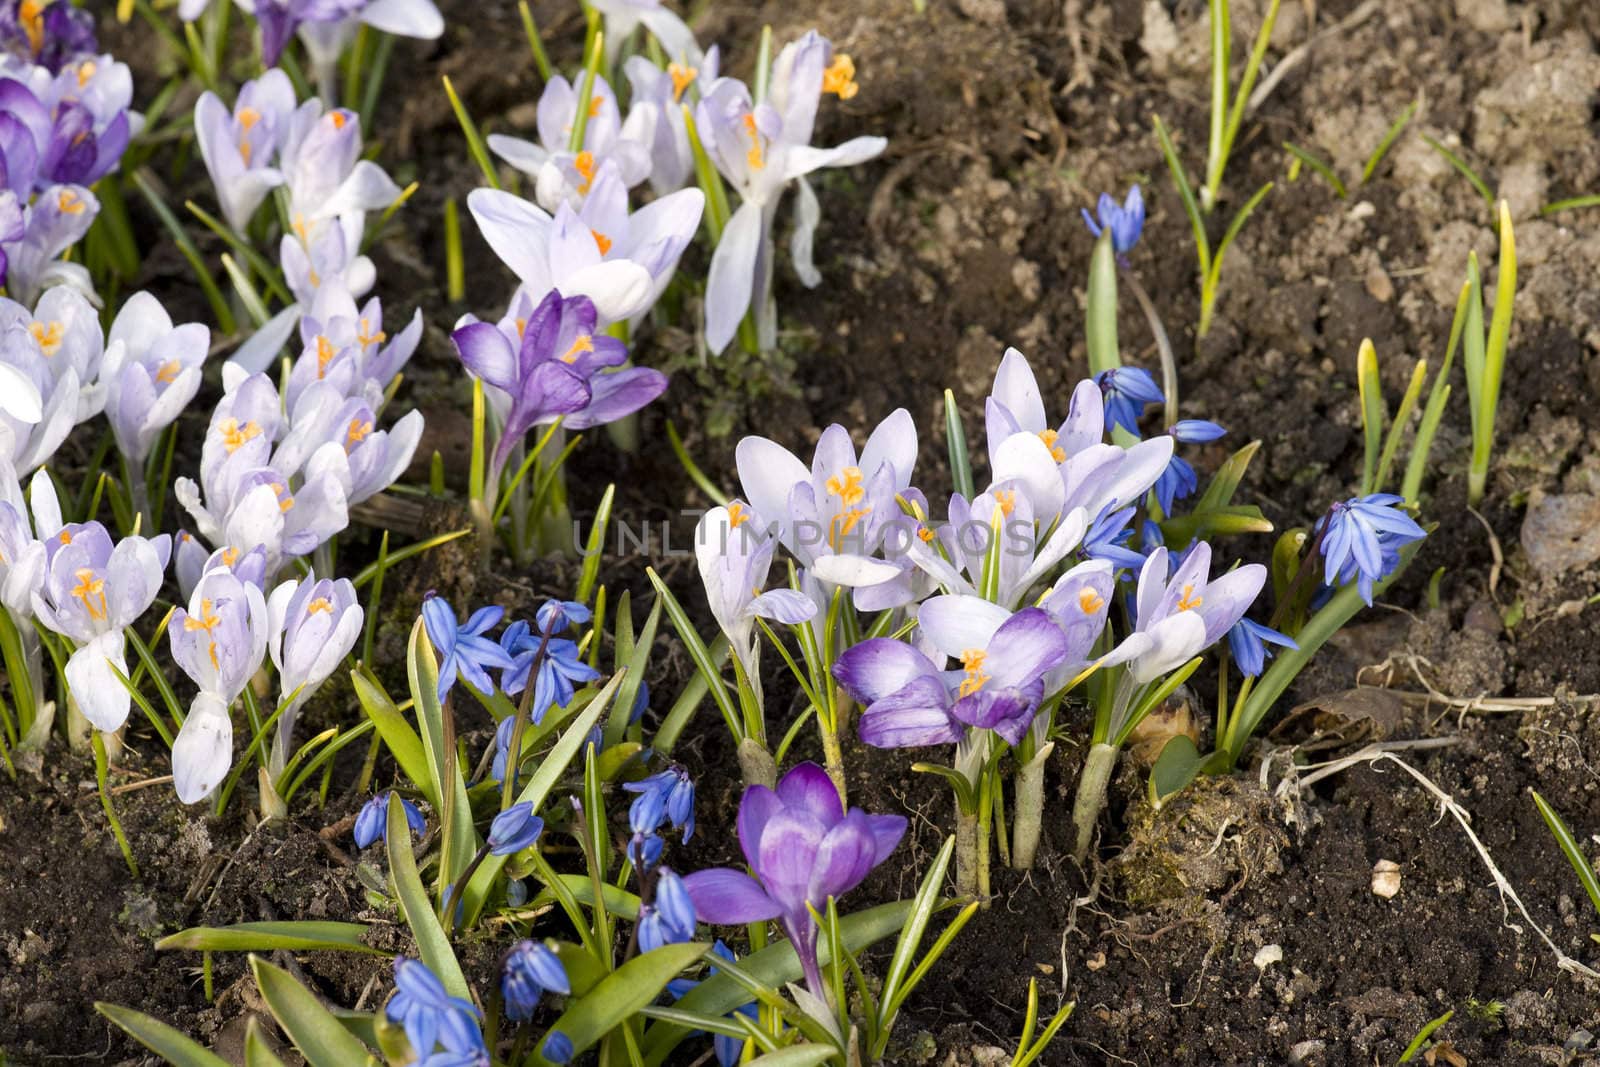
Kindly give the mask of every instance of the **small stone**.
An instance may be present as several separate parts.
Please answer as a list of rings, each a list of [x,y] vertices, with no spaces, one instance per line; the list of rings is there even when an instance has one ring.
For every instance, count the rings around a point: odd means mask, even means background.
[[[1400,891],[1401,873],[1399,865],[1392,861],[1381,859],[1373,866],[1371,889],[1374,894],[1386,899],[1392,898]]]
[[[1262,947],[1254,955],[1253,962],[1259,971],[1264,972],[1270,965],[1283,961],[1283,950],[1279,944],[1270,944]]]
[[[1097,951],[1094,955],[1088,958],[1085,962],[1086,967],[1092,971],[1098,971],[1102,969],[1106,966],[1106,958],[1103,951]]]
[[[1380,264],[1375,259],[1368,268],[1364,278],[1364,285],[1368,293],[1375,299],[1382,303],[1387,303],[1394,297],[1394,289],[1393,282]]]
[[[1547,576],[1555,576],[1587,565],[1600,558],[1600,497],[1584,494],[1550,495],[1536,492],[1531,494],[1521,532],[1521,542],[1534,569]]]
[[[1323,1062],[1321,1058],[1326,1049],[1325,1041],[1311,1039],[1302,1041],[1292,1046],[1289,1052],[1289,1062],[1296,1067],[1306,1067]]]

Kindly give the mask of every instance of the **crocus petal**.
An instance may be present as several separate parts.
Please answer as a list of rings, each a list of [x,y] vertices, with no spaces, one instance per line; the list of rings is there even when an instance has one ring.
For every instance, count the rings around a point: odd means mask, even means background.
[[[820,220],[820,207],[816,195],[809,182],[803,177],[796,179],[796,195],[794,213],[794,226],[790,246],[792,261],[800,281],[808,288],[815,288],[821,283],[821,275],[815,266],[813,256],[814,232]]]
[[[191,804],[204,799],[221,783],[232,764],[232,725],[227,707],[214,694],[203,692],[196,697],[173,745],[172,764],[175,789],[181,802]]]
[[[918,613],[918,623],[926,637],[945,655],[958,658],[968,649],[986,649],[1011,615],[1005,608],[976,597],[945,595],[932,598],[922,605]]]
[[[8,364],[0,363],[0,411],[28,425],[39,423],[43,416],[43,398],[37,386],[21,372]]]
[[[950,717],[948,692],[942,680],[935,675],[917,677],[899,690],[868,705],[859,722],[859,732],[863,743],[880,748],[928,747],[959,742],[964,734],[961,725]]]
[[[443,34],[444,20],[432,0],[369,0],[360,13],[361,21],[379,30],[396,35],[422,39],[436,39]]]
[[[750,307],[755,279],[755,269],[764,229],[762,210],[758,204],[747,201],[741,205],[729,221],[714,252],[709,271],[705,296],[705,330],[707,347],[718,355],[734,337],[740,321]]]
[[[817,605],[806,595],[796,590],[786,589],[775,589],[762,594],[752,600],[747,610],[752,615],[792,625],[797,625],[815,616],[818,610]]]
[[[600,319],[605,322],[616,322],[631,318],[645,309],[652,292],[652,280],[648,271],[638,264],[627,260],[611,260],[586,267],[576,271],[560,280],[564,296],[586,296],[591,300]]]
[[[866,814],[856,808],[830,829],[816,852],[807,893],[807,900],[824,902],[830,897],[837,898],[859,885],[872,870],[877,856],[877,842]]]
[[[726,868],[714,868],[696,872],[684,877],[683,882],[700,920],[716,925],[736,925],[776,918],[782,910],[754,879],[744,873]]]
[[[997,370],[991,392],[993,399],[1002,404],[1016,421],[1019,430],[1037,434],[1047,428],[1043,400],[1035,377],[1025,356],[1015,348],[1007,348]],[[991,452],[1002,442],[990,441]]]
[[[1204,618],[1197,611],[1183,611],[1170,616],[1144,632],[1151,640],[1151,647],[1130,663],[1129,670],[1135,680],[1141,683],[1148,683],[1170,672],[1189,660],[1206,645],[1206,628]]]
[[[130,695],[115,671],[126,673],[123,635],[121,629],[98,635],[75,651],[67,662],[65,673],[69,689],[81,712],[93,727],[103,732],[115,731],[125,723],[130,709]]]
[[[832,554],[818,558],[812,568],[813,574],[820,580],[851,588],[876,585],[894,579],[901,571],[892,563],[858,555]]]
[[[518,357],[507,338],[495,325],[484,322],[475,322],[457,329],[451,336],[462,361],[468,370],[488,384],[508,392],[515,391],[519,369]]]
[[[1027,608],[1015,614],[996,630],[988,646],[982,669],[991,676],[994,685],[1009,687],[1022,686],[1035,680],[1048,670],[1060,664],[1066,655],[1066,638],[1047,612],[1037,608]]]
[[[504,191],[479,188],[468,195],[468,206],[486,241],[499,258],[515,273],[532,294],[544,294],[554,287],[549,268],[548,234],[553,221],[550,215],[531,203]]]
[[[1259,564],[1248,564],[1237,568],[1207,585],[1202,603],[1198,609],[1205,620],[1208,644],[1219,640],[1243,615],[1255,600],[1265,582],[1267,575],[1266,568]]]
[[[857,700],[865,704],[872,704],[900,691],[917,678],[930,677],[937,681],[937,668],[924,654],[905,642],[888,638],[873,638],[859,643],[842,653],[833,666],[832,674]]]
[[[787,514],[791,487],[810,478],[810,471],[795,455],[773,441],[761,437],[752,436],[741,439],[736,448],[736,463],[741,485],[756,514],[771,522]]]
[[[747,787],[741,798],[737,816],[737,832],[743,852],[748,863],[755,867],[759,854],[760,839],[770,818],[783,808],[774,791],[766,786],[754,785]]]
[[[1060,513],[1065,501],[1065,491],[1059,468],[1049,448],[1036,433],[1023,431],[1006,439],[992,458],[993,477],[996,484],[1014,481],[1021,484],[1032,506],[1034,516],[1041,522],[1049,523]]]
[[[784,178],[789,180],[809,174],[818,169],[832,167],[850,167],[869,160],[881,154],[887,146],[886,138],[871,136],[864,136],[853,139],[833,148],[820,148],[807,145],[791,146],[784,156]]]
[[[787,808],[805,810],[815,817],[826,827],[831,827],[843,817],[843,809],[836,786],[823,768],[814,763],[806,762],[798,765],[788,772],[779,783],[776,791],[779,799]]]
[[[902,488],[909,484],[918,449],[918,439],[915,421],[906,409],[900,407],[880,422],[869,437],[862,451],[859,465],[870,479],[884,463],[890,465],[894,471],[896,488]]]

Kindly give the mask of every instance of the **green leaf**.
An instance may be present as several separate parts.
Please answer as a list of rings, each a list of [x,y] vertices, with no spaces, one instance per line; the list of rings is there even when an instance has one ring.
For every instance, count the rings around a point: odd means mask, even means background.
[[[602,980],[586,995],[571,1003],[550,1028],[551,1033],[560,1032],[570,1040],[575,1053],[581,1053],[657,998],[668,983],[705,954],[709,946],[703,943],[666,945],[632,959]]]
[[[1347,188],[1332,167],[1308,150],[1290,141],[1283,141],[1283,148],[1298,160],[1310,167],[1328,183],[1340,199],[1345,199],[1348,194]]]
[[[417,943],[421,958],[440,980],[450,995],[470,1000],[470,991],[446,934],[435,913],[418,871],[411,842],[411,831],[399,795],[391,793],[388,802],[386,840],[392,875],[405,919]]]
[[[604,889],[604,899],[606,911],[613,916],[629,921],[636,920],[640,904],[639,897],[631,892],[608,884]],[[562,874],[558,879],[574,899],[583,905],[592,906],[594,902],[593,881],[585,874]],[[535,896],[527,907],[533,911],[556,902],[558,896],[548,887]]]
[[[646,673],[665,601],[658,597],[647,618],[645,625],[635,639],[631,629],[631,610],[629,606],[629,594],[625,591],[620,601],[616,632],[618,638],[616,667],[620,670],[626,668],[626,677],[619,690],[613,710],[605,725],[606,746],[609,750],[620,742],[626,733],[633,708]],[[625,632],[628,637],[628,649],[624,650],[621,638]]]
[[[1494,437],[1495,421],[1504,370],[1512,319],[1517,276],[1517,262],[1514,233],[1507,202],[1502,200],[1499,209],[1499,251],[1496,292],[1486,344],[1482,383],[1477,401],[1479,418],[1473,418],[1473,443],[1472,460],[1469,470],[1469,504],[1475,505],[1482,499]]]
[[[435,796],[440,800],[435,809],[439,814],[441,831],[440,891],[458,878],[477,849],[478,842],[463,776],[457,767],[454,746],[445,742],[444,710],[438,695],[438,670],[433,647],[426,634],[423,619],[419,616],[410,635],[407,662],[410,691],[431,778],[436,784]]]
[[[281,922],[248,922],[222,927],[194,927],[173,934],[157,942],[155,947],[158,951],[181,950],[219,952],[267,952],[281,949],[293,951],[340,950],[387,956],[392,954],[363,943],[361,939],[368,929],[365,924],[327,921],[285,921]]]
[[[1413,1038],[1404,1051],[1398,1061],[1400,1063],[1410,1062],[1422,1048],[1423,1045],[1433,1033],[1452,1019],[1454,1013],[1453,1009],[1425,1024]]]
[[[897,994],[912,966],[913,960],[929,921],[937,907],[944,876],[955,847],[955,837],[947,839],[940,852],[924,877],[918,892],[912,902],[912,909],[899,939],[882,983],[880,1001],[887,1007],[896,1006]]]
[[[1362,183],[1370,181],[1377,168],[1388,151],[1417,111],[1420,99],[1414,99],[1389,128],[1364,165],[1362,176]]]
[[[823,1064],[838,1056],[838,1050],[830,1046],[818,1044],[799,1044],[764,1054],[750,1061],[746,1067],[807,1067]]]
[[[599,722],[612,702],[627,672],[620,672],[611,678],[602,690],[592,699],[582,715],[571,724],[552,748],[524,786],[516,802],[530,802],[535,812],[541,809],[546,799],[582,749],[592,728]],[[463,894],[467,926],[475,921],[480,913],[489,890],[509,857],[491,855],[482,863]]]
[[[653,749],[664,757],[669,757],[677,740],[704,700],[710,688],[706,676],[697,672],[687,681],[651,739]],[[714,668],[719,671],[729,654],[729,646],[725,635],[719,634],[707,650]]]
[[[1374,483],[1374,492],[1383,491],[1395,458],[1401,438],[1419,399],[1427,373],[1427,360],[1417,361],[1410,381],[1392,422],[1380,458]]]
[[[1090,374],[1097,374],[1121,366],[1117,334],[1117,295],[1116,260],[1110,232],[1106,229],[1096,241],[1090,262],[1087,299],[1087,345]]]
[[[952,390],[945,389],[944,400],[947,442],[954,489],[965,498],[972,499],[975,493],[970,457],[963,421]]]
[[[653,568],[647,568],[647,575],[655,588],[659,597],[664,601],[667,614],[701,676],[705,678],[709,689],[721,710],[735,740],[742,740],[743,734],[739,728],[740,716],[722,680],[719,666],[682,606]]]
[[[900,901],[877,906],[846,917],[840,923],[841,938],[847,950],[854,953],[897,933],[903,928],[912,908],[912,901]],[[738,983],[721,973],[708,977],[676,1003],[677,1008],[710,1016],[723,1016],[749,1002],[752,996]],[[755,953],[739,962],[740,968],[770,988],[779,988],[802,977],[802,968],[792,945],[785,941]],[[658,1024],[649,1028],[644,1039],[644,1058],[648,1067],[658,1067],[688,1034],[687,1029],[669,1024]],[[830,962],[825,949],[820,952],[819,964],[826,967]]]
[[[287,1067],[267,1044],[262,1032],[262,1028],[259,1016],[252,1015],[248,1017],[244,1048],[245,1067]]]
[[[1536,806],[1562,851],[1577,874],[1598,914],[1600,914],[1600,882],[1593,868],[1579,846],[1573,834],[1560,815],[1536,790],[1530,790]]]
[[[1375,349],[1370,339],[1364,339],[1358,351],[1357,362],[1357,375],[1362,427],[1364,432],[1364,456],[1362,486],[1362,495],[1374,493],[1384,428],[1385,412],[1378,361]]]
[[[256,956],[250,956],[250,963],[256,982],[274,1018],[311,1067],[358,1067],[372,1060],[367,1048],[347,1031],[316,997],[287,972]]]
[[[227,1061],[209,1051],[188,1037],[165,1023],[128,1008],[96,1001],[95,1009],[140,1043],[176,1067],[228,1067]]]
[[[1185,735],[1180,734],[1171,738],[1162,750],[1152,769],[1149,781],[1149,795],[1152,803],[1157,809],[1169,798],[1182,791],[1198,776],[1207,758],[1199,752],[1193,740]]]

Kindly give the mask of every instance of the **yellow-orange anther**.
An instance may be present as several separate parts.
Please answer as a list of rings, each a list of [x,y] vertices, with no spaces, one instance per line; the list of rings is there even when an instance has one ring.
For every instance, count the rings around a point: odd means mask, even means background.
[[[969,696],[981,690],[985,683],[989,680],[990,676],[981,670],[987,657],[987,651],[980,649],[966,649],[961,654],[961,661],[965,676],[960,684],[958,692],[961,697]]]
[[[859,86],[855,81],[855,66],[849,54],[837,53],[831,65],[823,72],[823,92],[836,94],[843,100],[853,99],[859,91]]]

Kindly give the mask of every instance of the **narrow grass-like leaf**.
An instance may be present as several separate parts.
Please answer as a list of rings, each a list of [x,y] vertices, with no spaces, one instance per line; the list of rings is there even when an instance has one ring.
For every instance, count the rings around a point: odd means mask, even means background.
[[[1096,241],[1090,264],[1087,294],[1086,337],[1090,374],[1095,375],[1121,366],[1117,333],[1117,298],[1116,259],[1110,231],[1108,227]]]
[[[280,1026],[311,1067],[354,1067],[367,1063],[370,1057],[367,1048],[346,1030],[315,996],[287,972],[256,956],[250,956],[250,966],[263,998]]]
[[[925,875],[912,904],[911,910],[883,979],[879,999],[888,1017],[880,1022],[886,1032],[892,1026],[893,1014],[899,1007],[900,990],[913,965],[914,958],[928,924],[938,904],[945,874],[955,847],[955,837],[949,837]]]
[[[719,667],[685,610],[652,567],[646,573],[661,599],[665,602],[667,614],[696,667],[699,674],[704,678],[736,741],[744,739],[739,713],[722,679]]]
[[[244,1051],[244,1059],[245,1067],[286,1067],[283,1060],[269,1047],[263,1034],[262,1024],[259,1016],[252,1015],[247,1017]]]
[[[501,188],[495,168],[478,128],[460,99],[449,77],[444,75],[442,82],[452,109],[467,141],[469,152],[479,168],[489,186],[495,189]]]
[[[715,484],[693,460],[689,455],[679,434],[670,418],[666,423],[666,430],[669,444],[680,464],[693,482],[717,505],[725,506],[731,498],[725,491]]]
[[[1494,438],[1495,422],[1512,321],[1517,275],[1515,239],[1507,201],[1501,201],[1499,208],[1499,236],[1500,242],[1495,300],[1489,326],[1482,368],[1482,381],[1475,402],[1472,457],[1468,477],[1468,504],[1475,506],[1483,499]]]
[[[1385,407],[1382,395],[1381,378],[1375,348],[1369,338],[1363,340],[1358,351],[1357,364],[1358,395],[1364,440],[1362,495],[1374,493],[1384,428]]]
[[[1427,374],[1427,360],[1419,360],[1413,370],[1412,376],[1389,429],[1379,461],[1373,492],[1382,492],[1385,486],[1405,430],[1419,399]]]
[[[1407,1046],[1397,1062],[1406,1063],[1413,1060],[1433,1033],[1450,1021],[1454,1013],[1453,1009],[1431,1020],[1422,1027]]]
[[[1494,209],[1494,195],[1484,180],[1457,154],[1429,135],[1423,134],[1422,139],[1469,181],[1492,213]]]
[[[1195,241],[1200,274],[1202,278],[1209,274],[1211,257],[1209,241],[1206,231],[1204,218],[1177,151],[1164,124],[1158,115],[1154,115],[1152,120],[1161,150],[1191,226]]]
[[[697,672],[686,683],[651,739],[652,748],[664,757],[670,756],[675,743],[707,695],[710,685],[706,676]],[[713,667],[719,671],[729,654],[729,646],[725,635],[719,635],[707,649]]]
[[[427,755],[421,739],[367,666],[363,665],[351,673],[352,683],[361,706],[375,726],[386,747],[395,758],[403,774],[421,789],[436,812],[442,811],[442,804]]]
[[[527,0],[519,0],[518,7],[524,29],[540,78],[545,82],[551,81],[553,69],[543,44],[541,36]]]
[[[468,863],[478,844],[463,776],[460,772],[454,746],[446,742],[443,706],[438,695],[438,669],[433,648],[426,634],[423,619],[418,617],[408,643],[407,665],[410,689],[419,733],[440,801],[441,857],[439,868],[439,889],[453,883]]]
[[[581,576],[575,592],[575,599],[581,603],[588,603],[598,581],[599,571],[615,498],[615,484],[608,484],[596,511],[584,548]]]
[[[382,955],[391,954],[365,944],[361,939],[368,929],[367,924],[329,921],[282,921],[278,922],[247,922],[221,927],[192,927],[161,939],[154,947],[159,951],[179,950],[221,952],[268,952],[281,949],[291,951],[337,950]]]
[[[1414,99],[1389,128],[1364,165],[1361,179],[1363,184],[1369,182],[1389,150],[1418,110],[1420,100]]]
[[[436,547],[458,539],[472,532],[471,528],[463,528],[434,536],[388,553],[382,565],[385,569],[391,569],[397,564]],[[351,579],[354,586],[359,590],[374,579],[380,568],[380,563],[374,562],[361,570]]]
[[[237,323],[225,297],[208,269],[198,250],[178,219],[166,204],[163,197],[152,185],[149,178],[141,171],[132,174],[131,179],[171,237],[180,252],[188,262],[211,308],[221,334],[232,335],[237,331]]]
[[[1600,194],[1591,194],[1552,202],[1541,208],[1539,213],[1541,217],[1552,215],[1562,211],[1581,208],[1600,206]]]
[[[963,421],[952,390],[946,389],[944,393],[946,436],[954,490],[969,500],[974,497],[975,491],[969,450]]]
[[[411,830],[399,795],[390,793],[385,836],[391,873],[404,917],[418,948],[422,960],[439,979],[450,995],[469,999],[471,994],[448,938],[433,908],[418,871],[411,841]]]
[[[1290,141],[1283,141],[1283,148],[1293,156],[1312,169],[1328,183],[1340,199],[1345,199],[1348,195],[1347,187],[1330,165],[1306,149]]]
[[[95,1002],[95,1009],[130,1036],[175,1067],[230,1067],[226,1061],[167,1024],[129,1008],[103,1002]]]
[[[1536,806],[1562,851],[1573,868],[1591,901],[1596,913],[1600,915],[1600,880],[1568,826],[1557,811],[1535,790],[1530,790]]]

